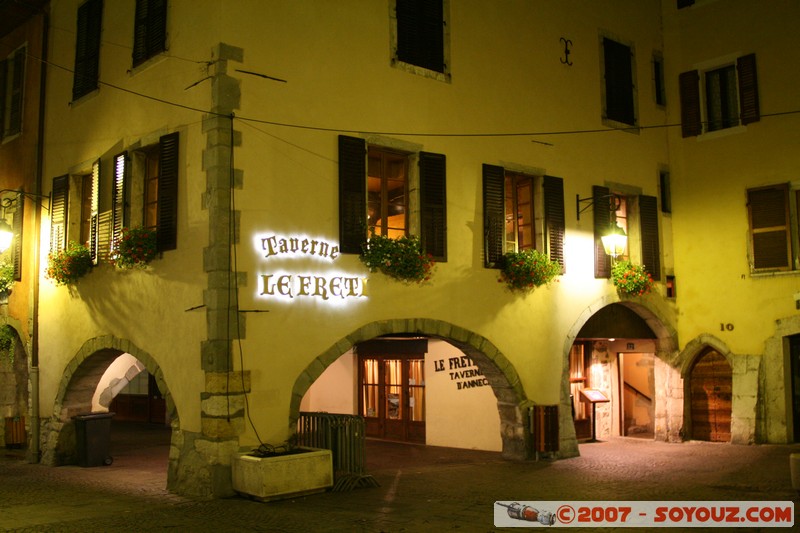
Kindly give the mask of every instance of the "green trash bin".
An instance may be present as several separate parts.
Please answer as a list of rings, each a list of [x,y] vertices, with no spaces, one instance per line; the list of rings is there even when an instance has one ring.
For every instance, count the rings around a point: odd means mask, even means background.
[[[110,432],[111,420],[114,415],[111,411],[104,413],[89,413],[74,416],[76,432],[78,464],[83,467],[89,467],[109,465],[114,461],[109,452],[110,444]]]

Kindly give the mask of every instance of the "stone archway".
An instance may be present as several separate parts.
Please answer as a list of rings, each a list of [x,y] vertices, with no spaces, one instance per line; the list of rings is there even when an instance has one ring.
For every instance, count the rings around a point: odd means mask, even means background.
[[[564,342],[561,390],[560,426],[563,431],[562,446],[572,446],[577,456],[577,442],[570,414],[571,408],[569,374],[569,353],[581,330],[591,317],[607,306],[614,304],[625,306],[643,320],[655,336],[656,353],[654,370],[659,400],[655,407],[655,439],[670,442],[682,442],[683,409],[684,387],[678,359],[676,331],[671,327],[661,311],[654,308],[652,304],[657,302],[644,298],[621,300],[617,294],[612,294],[600,299],[587,307],[573,324]]]
[[[53,409],[53,415],[43,423],[42,441],[43,440],[41,463],[53,466],[74,463],[76,455],[75,444],[75,430],[72,416],[91,411],[93,394],[107,367],[121,354],[128,353],[138,359],[150,373],[154,375],[158,387],[165,399],[168,416],[171,421],[173,440],[180,425],[177,411],[161,370],[152,356],[126,340],[110,336],[103,336],[86,341],[68,364],[62,376]],[[168,472],[168,487],[170,477],[175,469],[170,465]]]
[[[530,457],[530,437],[527,412],[532,403],[527,399],[518,375],[510,362],[489,340],[471,331],[440,320],[428,319],[398,319],[394,320],[372,322],[358,329],[335,343],[311,362],[295,381],[290,408],[289,427],[294,430],[299,415],[302,398],[317,378],[342,355],[360,342],[370,340],[383,335],[411,333],[444,340],[458,348],[471,358],[489,382],[496,397],[501,425],[502,455],[509,459],[522,460]]]

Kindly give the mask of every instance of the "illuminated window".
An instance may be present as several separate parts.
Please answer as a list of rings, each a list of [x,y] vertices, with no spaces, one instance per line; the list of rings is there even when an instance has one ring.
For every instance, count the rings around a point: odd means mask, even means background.
[[[641,263],[656,281],[661,281],[660,239],[658,198],[651,196],[619,192],[614,193],[606,186],[593,186],[593,217],[595,249],[595,278],[609,278],[611,273],[611,258],[605,252],[602,242],[602,236],[607,234],[615,223],[624,229],[628,238],[626,255],[621,258],[629,259],[635,263]]]
[[[365,139],[339,135],[339,235],[341,253],[359,254],[370,232],[391,237],[413,234],[419,235],[422,249],[438,262],[447,261],[447,240],[446,155],[420,151],[416,152],[404,151],[373,145],[368,148]]]
[[[396,238],[406,235],[408,231],[408,160],[406,155],[370,147],[368,154],[368,233]]]
[[[142,226],[156,229],[158,251],[174,250],[177,246],[177,214],[179,154],[179,134],[175,132],[161,137],[158,144],[132,152],[130,158],[126,152],[115,156],[115,177],[112,190],[113,238],[119,238],[123,227]],[[141,205],[142,211],[141,218],[132,219],[129,207],[130,203],[129,198],[137,205]],[[129,184],[132,176],[135,183]]]
[[[516,251],[535,248],[536,238],[534,219],[534,202],[533,177],[518,174],[508,173],[505,178],[505,250],[510,251]]]
[[[529,249],[535,249],[549,254],[550,258],[563,264],[563,243],[565,223],[564,218],[563,179],[550,176],[535,176],[507,170],[502,167],[484,164],[483,169],[484,232],[485,266],[493,268],[505,253]]]

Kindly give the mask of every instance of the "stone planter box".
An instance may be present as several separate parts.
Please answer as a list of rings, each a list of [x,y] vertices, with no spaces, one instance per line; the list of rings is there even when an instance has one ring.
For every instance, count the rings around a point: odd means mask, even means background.
[[[322,492],[333,486],[333,471],[331,450],[312,448],[298,448],[299,452],[267,457],[257,457],[244,452],[234,456],[232,463],[232,477],[233,489],[239,493],[260,501],[269,501]]]

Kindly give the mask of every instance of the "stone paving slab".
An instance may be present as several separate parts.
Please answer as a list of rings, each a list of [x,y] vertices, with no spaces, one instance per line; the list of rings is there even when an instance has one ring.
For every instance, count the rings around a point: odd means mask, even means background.
[[[404,448],[400,445],[384,450],[383,464],[373,454],[371,472],[381,486],[344,492],[331,492],[264,504],[243,498],[195,501],[166,492],[166,474],[117,461],[109,467],[85,468],[71,466],[55,468],[28,464],[16,457],[0,457],[0,530],[43,532],[173,531],[186,532],[340,532],[493,531],[494,501],[618,500],[631,501],[729,500],[746,501],[794,501],[797,525],[800,499],[792,487],[789,469],[789,453],[800,452],[800,445],[772,445],[742,446],[696,442],[669,444],[623,438],[580,445],[581,457],[558,461],[509,462],[492,453],[429,447]]]

